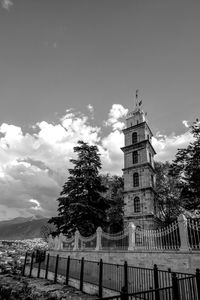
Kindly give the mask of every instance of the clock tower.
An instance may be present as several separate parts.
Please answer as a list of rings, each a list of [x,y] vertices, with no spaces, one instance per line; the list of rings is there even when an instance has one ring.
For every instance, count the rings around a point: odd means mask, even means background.
[[[155,193],[154,189],[155,181],[154,156],[156,153],[152,145],[152,132],[146,121],[146,115],[141,108],[142,100],[138,101],[138,97],[136,92],[136,102],[135,109],[128,113],[126,120],[126,127],[123,131],[125,139],[125,146],[121,149],[124,153],[124,167],[123,171],[124,181],[124,214],[125,222],[129,222],[132,221],[135,225],[145,229],[155,229],[157,226],[157,219],[156,214],[157,209],[155,199]]]

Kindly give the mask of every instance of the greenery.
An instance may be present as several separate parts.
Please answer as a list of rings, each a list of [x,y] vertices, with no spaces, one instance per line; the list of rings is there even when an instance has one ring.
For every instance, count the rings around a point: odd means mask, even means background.
[[[197,119],[193,124],[190,129],[194,139],[188,146],[187,148],[183,149],[179,149],[174,160],[170,169],[170,173],[177,182],[177,186],[180,190],[180,199],[182,207],[193,212],[200,209],[200,123]]]
[[[70,160],[74,167],[73,169],[69,169],[69,174],[68,179],[65,183],[58,199],[58,217],[54,217],[48,222],[55,224],[58,230],[68,236],[72,236],[77,228],[83,236],[89,236],[95,232],[98,226],[105,228],[107,225],[107,219],[106,212],[110,206],[110,201],[106,199],[103,195],[106,191],[106,187],[102,182],[101,176],[98,174],[101,167],[100,155],[96,146],[90,145],[82,141],[78,141],[78,146],[74,147],[74,152],[77,153],[77,159],[72,159]]]
[[[123,210],[124,202],[123,198],[124,182],[122,177],[114,175],[115,176],[111,176],[107,174],[102,176],[102,182],[107,186],[107,190],[105,194],[103,195],[108,199],[109,199],[111,205],[110,206],[107,211],[107,231],[111,233],[115,233],[119,232],[123,230],[123,219],[124,214]]]
[[[177,187],[177,183],[172,176],[169,175],[169,173],[171,165],[169,162],[161,163],[163,162],[155,162],[156,178],[156,184],[155,188],[156,194],[156,200],[158,205],[159,213],[160,220],[164,222],[162,223],[168,224],[175,220],[179,214],[180,212],[180,191]]]

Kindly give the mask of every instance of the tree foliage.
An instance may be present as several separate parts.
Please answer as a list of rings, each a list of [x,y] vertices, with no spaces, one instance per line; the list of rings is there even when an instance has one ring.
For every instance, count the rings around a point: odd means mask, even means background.
[[[172,164],[171,168],[170,173],[173,177],[173,178],[177,180],[177,185],[181,192],[180,198],[182,207],[188,210],[193,211],[200,209],[200,123],[197,119],[193,124],[190,129],[194,139],[188,146],[187,148],[183,149],[178,149],[175,159]]]
[[[111,176],[107,174],[102,176],[102,182],[107,186],[107,190],[105,194],[104,195],[110,202],[110,206],[107,211],[107,230],[111,233],[116,233],[122,231],[123,227],[124,213],[123,209],[124,205],[123,195],[124,185],[124,181],[122,177],[117,175]]]
[[[179,201],[180,192],[176,185],[176,182],[173,177],[169,175],[170,166],[171,166],[169,162],[161,163],[163,162],[155,162],[156,178],[156,184],[155,188],[157,201],[158,204],[159,214],[160,219],[166,224],[168,224],[175,220],[177,216],[180,212],[180,199]]]
[[[53,218],[48,222],[56,224],[59,231],[70,236],[78,229],[83,236],[88,236],[94,233],[98,226],[105,227],[107,223],[106,210],[109,208],[110,204],[103,195],[106,191],[106,187],[102,183],[101,177],[99,173],[101,166],[100,156],[97,147],[89,145],[83,141],[79,141],[77,146],[74,148],[74,152],[78,155],[77,159],[70,159],[75,168],[69,169],[69,175],[68,179],[65,183],[58,199],[58,217]]]
[[[52,235],[56,234],[56,227],[52,224],[46,224],[42,225],[42,226],[40,230],[40,234],[43,239],[43,240],[47,242],[48,241],[48,237],[51,233]]]

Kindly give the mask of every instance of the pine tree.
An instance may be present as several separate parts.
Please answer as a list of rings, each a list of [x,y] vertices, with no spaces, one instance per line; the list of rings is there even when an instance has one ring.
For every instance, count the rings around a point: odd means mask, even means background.
[[[188,210],[192,211],[196,210],[200,210],[200,123],[197,119],[193,124],[190,129],[194,139],[194,141],[189,144],[187,148],[183,149],[179,149],[173,162],[170,172],[172,176],[178,180],[178,186],[181,191],[181,195],[180,198],[182,207]]]
[[[77,228],[83,236],[88,236],[94,233],[98,226],[105,227],[107,223],[106,212],[110,204],[102,195],[106,192],[106,188],[102,183],[99,173],[101,166],[100,155],[96,146],[90,145],[82,141],[78,141],[78,146],[74,147],[74,152],[78,155],[77,159],[71,159],[70,161],[74,164],[74,168],[69,170],[69,175],[68,179],[65,183],[58,199],[59,204],[58,211],[58,217],[52,218],[49,222],[57,225],[58,229],[66,235],[71,236]]]

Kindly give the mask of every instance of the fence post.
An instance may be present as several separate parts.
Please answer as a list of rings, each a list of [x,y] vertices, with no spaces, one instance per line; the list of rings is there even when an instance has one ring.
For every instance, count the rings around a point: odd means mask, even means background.
[[[39,254],[38,258],[39,262],[38,263],[38,267],[37,278],[41,277],[40,276],[41,263],[42,259],[41,254]]]
[[[119,299],[124,300],[128,300],[128,294],[127,289],[124,285],[121,290],[120,296],[122,297]]]
[[[58,250],[63,250],[63,235],[64,234],[60,233],[58,239]]]
[[[200,269],[196,269],[196,281],[197,289],[198,299],[200,299]]]
[[[65,284],[68,285],[69,281],[69,277],[70,263],[70,256],[68,256],[67,261],[66,275],[66,279]]]
[[[100,227],[98,227],[96,231],[97,235],[96,242],[96,246],[95,250],[97,251],[102,250],[102,245],[101,241],[102,235],[102,228]]]
[[[45,275],[45,279],[49,278],[48,277],[48,273],[49,263],[49,259],[50,255],[48,252],[46,266]]]
[[[28,252],[26,252],[25,257],[24,263],[22,271],[22,276],[26,275],[25,274],[26,264],[27,260]]]
[[[102,283],[103,279],[103,261],[104,260],[100,259],[99,266],[99,298],[102,298],[103,292],[103,287]]]
[[[128,226],[129,243],[128,249],[129,251],[134,250],[135,246],[135,233],[136,225],[135,227],[134,223],[130,222]]]
[[[55,242],[51,234],[48,236],[48,249],[53,249],[55,246]]]
[[[84,257],[82,257],[81,262],[80,277],[80,291],[83,291],[83,284],[84,270]]]
[[[57,279],[58,265],[59,260],[59,256],[57,253],[56,260],[55,270],[54,279],[54,283],[57,283]]]
[[[128,292],[128,265],[126,260],[124,263],[124,287],[126,291],[127,294]]]
[[[189,249],[188,245],[189,243],[188,234],[187,225],[187,221],[186,217],[182,214],[181,213],[178,217],[178,224],[180,236],[180,250],[183,251],[188,251]]]
[[[172,286],[173,296],[173,300],[180,300],[179,293],[178,280],[176,275],[177,274],[173,272],[172,275]]]
[[[73,250],[74,251],[79,249],[79,238],[80,234],[78,230],[76,230],[75,234],[75,238]]]
[[[153,273],[154,271],[154,283],[155,289],[158,289],[159,288],[158,272],[158,269],[156,264],[154,264]],[[155,292],[155,298],[156,300],[160,300],[160,295],[158,290]]]
[[[32,274],[33,262],[35,255],[34,251],[33,253],[32,251],[31,260],[30,271],[29,276],[31,279]]]

